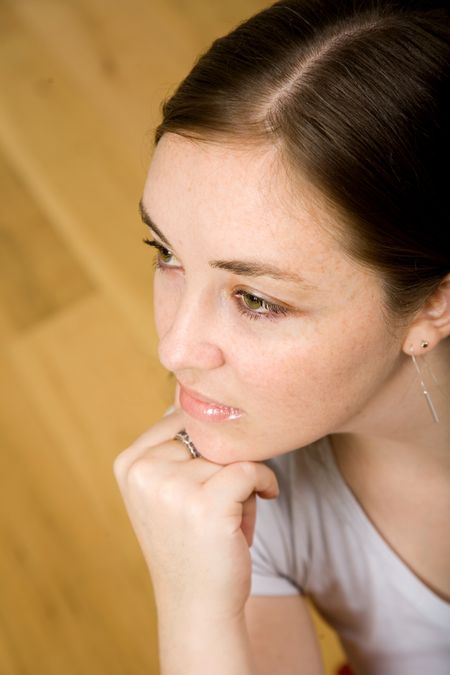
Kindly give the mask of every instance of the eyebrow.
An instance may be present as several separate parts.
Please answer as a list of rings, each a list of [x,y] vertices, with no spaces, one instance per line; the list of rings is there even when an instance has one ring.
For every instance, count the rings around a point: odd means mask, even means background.
[[[142,221],[152,229],[155,234],[171,249],[171,244],[164,235],[159,229],[153,221],[150,216],[146,211],[143,205],[142,198],[139,202],[139,210]]]
[[[213,268],[229,271],[240,276],[254,277],[267,276],[274,279],[292,282],[306,287],[312,289],[317,288],[309,283],[302,277],[295,273],[287,272],[269,263],[262,263],[251,261],[229,260],[211,260],[208,264]],[[169,241],[156,225],[144,208],[142,198],[139,203],[139,209],[142,221],[172,250],[172,247]]]

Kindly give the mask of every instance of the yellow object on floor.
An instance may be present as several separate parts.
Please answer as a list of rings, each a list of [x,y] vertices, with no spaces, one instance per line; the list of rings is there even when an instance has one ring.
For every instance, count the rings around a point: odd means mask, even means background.
[[[339,668],[346,664],[346,659],[338,638],[336,634],[317,612],[312,603],[308,601],[308,605],[318,636],[325,668],[326,675],[337,675]]]

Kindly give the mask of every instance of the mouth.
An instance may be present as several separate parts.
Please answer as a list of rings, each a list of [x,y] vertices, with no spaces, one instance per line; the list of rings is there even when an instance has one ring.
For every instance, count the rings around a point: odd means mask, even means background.
[[[180,389],[179,398],[182,409],[190,416],[200,421],[219,422],[238,419],[243,415],[243,411],[237,408],[228,406],[213,400],[209,400],[197,392],[187,389],[180,384]]]

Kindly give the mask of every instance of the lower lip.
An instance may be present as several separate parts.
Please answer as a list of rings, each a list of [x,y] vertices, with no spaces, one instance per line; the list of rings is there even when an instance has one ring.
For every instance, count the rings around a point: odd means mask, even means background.
[[[194,418],[202,421],[215,422],[220,422],[228,420],[235,420],[242,416],[242,411],[238,409],[225,406],[218,405],[214,403],[202,401],[194,397],[190,394],[181,386],[179,397],[181,408],[189,415]]]

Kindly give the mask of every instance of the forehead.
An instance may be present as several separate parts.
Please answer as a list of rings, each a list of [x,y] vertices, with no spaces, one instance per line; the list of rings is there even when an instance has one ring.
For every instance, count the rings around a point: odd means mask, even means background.
[[[374,272],[351,259],[340,244],[345,230],[322,194],[297,172],[290,174],[275,147],[240,147],[236,145],[196,142],[171,134],[165,134],[154,153],[144,190],[143,203],[145,209],[179,255],[194,260],[196,265],[208,260],[229,259],[263,262],[302,276],[306,283],[318,289],[314,293],[325,309],[335,312],[347,308],[349,312],[367,311],[362,308],[382,299],[382,289],[380,281]]]
[[[290,176],[276,146],[223,144],[194,141],[169,133],[164,135],[155,150],[145,185],[143,202],[155,222],[163,227],[181,219],[192,229],[217,228],[217,234],[226,232],[255,241],[255,237],[273,239],[289,248],[299,243],[304,247],[308,240],[319,251],[321,243],[328,252],[332,249],[340,252],[338,237],[329,234],[338,230],[335,214],[328,208],[324,196],[296,172],[295,181]]]

